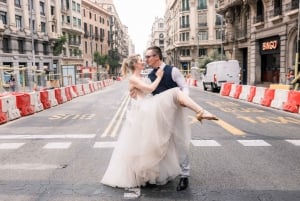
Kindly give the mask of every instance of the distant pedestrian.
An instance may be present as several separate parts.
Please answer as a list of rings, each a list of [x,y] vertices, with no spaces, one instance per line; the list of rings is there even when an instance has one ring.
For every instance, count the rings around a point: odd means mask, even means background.
[[[11,75],[9,80],[9,84],[10,90],[14,92],[16,87],[16,83],[15,79],[13,75]]]

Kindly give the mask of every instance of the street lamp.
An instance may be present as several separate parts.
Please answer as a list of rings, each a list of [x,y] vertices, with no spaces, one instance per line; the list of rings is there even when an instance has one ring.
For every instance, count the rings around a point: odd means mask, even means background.
[[[223,60],[223,15],[217,14],[216,12],[216,15],[220,17],[221,21],[221,60]]]
[[[34,76],[35,67],[34,69],[35,65],[35,56],[34,39],[34,33],[33,16],[33,2],[32,0],[28,1],[30,2],[30,13],[31,35],[32,52],[32,62],[31,69],[29,69],[29,84],[30,92],[33,88]]]

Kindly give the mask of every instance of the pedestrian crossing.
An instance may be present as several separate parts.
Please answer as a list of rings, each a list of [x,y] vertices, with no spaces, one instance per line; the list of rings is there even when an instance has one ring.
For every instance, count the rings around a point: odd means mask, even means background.
[[[52,149],[63,150],[70,149],[75,144],[77,144],[81,142],[62,141],[58,141],[56,142],[41,142],[42,144],[39,148],[46,150],[54,150]],[[272,142],[268,142],[265,140],[261,140],[258,139],[254,140],[231,140],[238,143],[237,144],[243,147],[268,147],[273,146]],[[215,140],[191,140],[191,145],[194,147],[216,147],[229,146]],[[4,150],[15,150],[20,149],[26,145],[31,143],[29,142],[0,142],[0,152]],[[118,142],[114,141],[97,141],[92,143],[91,143],[90,147],[93,149],[99,149],[114,148]],[[286,140],[281,140],[282,143],[286,143],[288,145],[299,147],[300,147],[300,140],[296,139],[284,139]]]

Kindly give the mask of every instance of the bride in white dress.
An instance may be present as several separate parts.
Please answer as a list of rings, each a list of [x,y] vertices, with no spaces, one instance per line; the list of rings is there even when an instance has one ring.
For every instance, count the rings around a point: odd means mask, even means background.
[[[157,78],[153,83],[140,75],[144,68],[144,64],[139,55],[133,55],[123,62],[122,69],[124,74],[130,70],[129,84],[129,88],[137,90],[137,99],[131,99],[130,107],[127,112],[126,119],[121,130],[117,143],[113,151],[109,164],[103,177],[101,183],[112,187],[131,188],[143,186],[147,183],[161,185],[165,184],[179,175],[181,171],[179,163],[179,154],[176,152],[174,139],[176,139],[176,146],[181,146],[181,149],[189,150],[190,136],[190,131],[186,116],[184,114],[183,108],[186,107],[196,112],[196,117],[200,122],[202,119],[217,120],[216,117],[204,111],[203,108],[196,103],[189,97],[184,94],[178,87],[170,89],[152,97],[151,93],[158,85],[163,75],[163,70],[159,69],[156,74]]]

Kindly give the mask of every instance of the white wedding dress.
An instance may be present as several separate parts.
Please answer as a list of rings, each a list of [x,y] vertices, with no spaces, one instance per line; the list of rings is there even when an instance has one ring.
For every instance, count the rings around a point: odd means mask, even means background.
[[[101,181],[102,184],[108,185],[114,187],[128,188],[144,186],[148,182],[152,184],[163,185],[178,176],[181,171],[179,162],[181,152],[186,153],[188,152],[190,140],[190,129],[184,109],[184,108],[178,105],[176,92],[180,88],[173,88],[154,96],[149,95],[135,99],[131,99],[130,107],[127,112],[126,119],[121,130],[116,146],[113,151],[111,159],[106,171]]]

